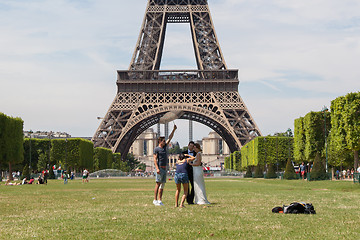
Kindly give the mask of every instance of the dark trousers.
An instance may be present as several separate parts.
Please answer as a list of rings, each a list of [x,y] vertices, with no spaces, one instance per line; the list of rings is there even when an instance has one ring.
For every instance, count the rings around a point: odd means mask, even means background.
[[[194,204],[194,189],[193,185],[194,187],[193,176],[193,171],[191,166],[191,169],[187,169],[188,174],[189,178],[189,183],[190,181],[189,187],[189,191],[187,196],[187,200],[186,198],[188,204]]]

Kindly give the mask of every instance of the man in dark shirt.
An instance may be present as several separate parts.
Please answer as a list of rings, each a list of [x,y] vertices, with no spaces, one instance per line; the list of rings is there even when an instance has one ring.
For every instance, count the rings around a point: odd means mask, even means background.
[[[154,192],[154,197],[153,204],[157,206],[163,206],[162,199],[163,191],[166,181],[166,176],[168,161],[167,150],[167,146],[170,142],[173,137],[174,133],[178,126],[174,125],[174,127],[170,135],[168,140],[165,140],[165,137],[159,137],[158,142],[159,145],[154,149],[154,163],[156,171],[156,184]]]
[[[187,171],[190,183],[189,188],[189,192],[186,199],[188,204],[195,204],[193,203],[194,199],[194,195],[193,180],[193,169],[191,165],[189,164],[188,164],[186,169]],[[193,156],[197,155],[196,154],[194,150],[194,142],[192,141],[190,141],[188,145],[188,150],[183,152],[183,154],[187,154]],[[191,185],[191,190],[190,188]]]

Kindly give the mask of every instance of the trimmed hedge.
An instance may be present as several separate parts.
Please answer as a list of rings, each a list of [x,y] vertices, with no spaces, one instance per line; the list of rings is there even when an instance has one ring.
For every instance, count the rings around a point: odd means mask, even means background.
[[[248,166],[255,166],[259,164],[259,163],[264,166],[266,164],[274,164],[279,163],[279,167],[285,167],[285,164],[288,158],[293,159],[293,155],[294,141],[293,137],[278,137],[268,136],[266,137],[258,137],[254,139],[246,145],[242,147],[241,152],[241,165],[244,169]]]

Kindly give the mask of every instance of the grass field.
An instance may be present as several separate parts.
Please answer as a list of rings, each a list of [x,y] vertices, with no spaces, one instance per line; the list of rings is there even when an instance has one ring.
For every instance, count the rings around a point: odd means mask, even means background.
[[[154,183],[154,179],[123,178],[125,179],[95,179],[84,185],[80,180],[69,181],[65,186],[61,180],[50,180],[48,185],[0,186],[0,239],[360,239],[360,185],[349,182],[323,181],[317,182],[229,178],[219,178],[205,179],[209,202],[213,203],[207,207],[192,205],[182,209],[173,207],[174,203],[175,185],[173,181],[168,181],[163,197],[164,207],[156,207],[152,204]],[[307,215],[273,214],[271,208],[288,204],[294,201],[312,202],[317,212],[317,215]]]

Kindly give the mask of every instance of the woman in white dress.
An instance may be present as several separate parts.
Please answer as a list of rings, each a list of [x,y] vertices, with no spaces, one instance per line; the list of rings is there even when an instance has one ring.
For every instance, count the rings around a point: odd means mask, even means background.
[[[194,202],[196,204],[210,204],[210,203],[207,199],[205,185],[203,173],[203,169],[201,165],[202,156],[201,153],[201,148],[199,144],[195,144],[194,147],[194,152],[195,150],[197,156],[193,157],[189,155],[187,156],[193,159],[193,160],[192,164],[191,161],[189,164],[193,166],[193,170],[194,188],[195,197]]]

